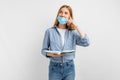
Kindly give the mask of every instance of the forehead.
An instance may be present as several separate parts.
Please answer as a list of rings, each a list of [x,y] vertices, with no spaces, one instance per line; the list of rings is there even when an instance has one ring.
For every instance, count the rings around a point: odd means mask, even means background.
[[[65,12],[69,12],[68,8],[64,7],[60,9],[60,11]]]

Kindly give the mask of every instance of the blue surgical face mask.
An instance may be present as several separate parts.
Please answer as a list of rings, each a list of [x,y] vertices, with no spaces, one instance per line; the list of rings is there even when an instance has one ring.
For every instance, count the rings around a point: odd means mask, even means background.
[[[60,24],[66,24],[68,20],[69,19],[59,16],[58,15],[57,19]]]

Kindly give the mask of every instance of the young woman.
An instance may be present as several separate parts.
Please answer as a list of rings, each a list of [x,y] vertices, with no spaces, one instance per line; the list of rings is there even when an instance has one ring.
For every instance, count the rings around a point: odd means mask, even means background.
[[[49,70],[49,80],[75,80],[75,71],[74,60],[73,60],[75,56],[76,45],[83,46],[85,47],[89,45],[89,40],[86,34],[82,32],[81,31],[79,26],[77,25],[76,24],[73,19],[73,15],[71,7],[67,5],[63,5],[63,7],[62,5],[58,11],[58,13],[55,21],[54,26],[46,30],[43,42],[43,44],[41,52],[43,55],[50,59]],[[56,52],[58,51],[62,52],[63,51],[68,51],[63,53]],[[50,51],[57,51],[52,53]]]

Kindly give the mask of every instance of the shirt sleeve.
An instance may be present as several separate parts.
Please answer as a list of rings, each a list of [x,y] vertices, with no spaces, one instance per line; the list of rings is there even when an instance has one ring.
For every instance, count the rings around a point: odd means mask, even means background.
[[[88,37],[86,33],[84,37],[81,37],[78,31],[76,30],[75,29],[75,33],[76,45],[77,45],[85,47],[89,46],[90,42]]]
[[[49,50],[50,43],[49,30],[46,30],[45,33],[43,41],[42,47],[41,51],[42,55],[48,58],[48,56],[46,54],[46,50]]]

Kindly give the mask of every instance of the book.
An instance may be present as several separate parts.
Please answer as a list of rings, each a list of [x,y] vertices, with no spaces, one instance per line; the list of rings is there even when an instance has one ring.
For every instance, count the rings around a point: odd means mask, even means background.
[[[48,50],[45,52],[50,53],[55,53],[59,54],[64,53],[75,52],[75,50],[70,50],[58,51],[52,51]]]

